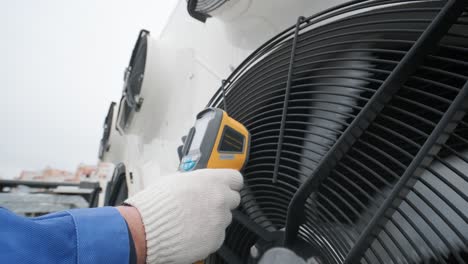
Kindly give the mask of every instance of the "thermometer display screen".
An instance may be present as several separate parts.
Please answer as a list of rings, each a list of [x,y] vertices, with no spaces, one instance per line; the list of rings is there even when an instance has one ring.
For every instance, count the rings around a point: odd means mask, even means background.
[[[211,120],[215,117],[215,113],[211,111],[209,112],[208,112],[200,118],[197,121],[194,128],[195,130],[192,141],[191,142],[190,148],[188,152],[190,153],[194,150],[200,149],[203,140],[203,136],[204,136],[207,130],[210,119]]]

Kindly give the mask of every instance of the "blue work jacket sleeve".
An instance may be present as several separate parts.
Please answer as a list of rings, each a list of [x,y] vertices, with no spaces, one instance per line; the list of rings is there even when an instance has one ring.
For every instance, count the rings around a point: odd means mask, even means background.
[[[70,263],[89,264],[104,263],[129,264],[129,235],[126,223],[116,208],[110,207],[102,207],[104,208],[78,209],[54,213],[34,218],[21,217],[4,208],[0,208],[0,263]]]

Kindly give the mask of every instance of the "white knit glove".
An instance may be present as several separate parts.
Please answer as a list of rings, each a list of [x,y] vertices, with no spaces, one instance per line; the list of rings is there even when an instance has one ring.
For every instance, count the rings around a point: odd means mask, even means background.
[[[225,236],[225,230],[232,220],[231,210],[235,209],[240,204],[240,197],[239,192],[243,184],[242,175],[237,171],[229,169],[204,169],[190,172],[178,173],[164,177],[158,180],[151,186],[129,198],[124,202],[137,208],[140,212],[146,233],[147,255],[147,263],[170,263],[185,264],[192,263],[205,258],[211,253],[215,252],[223,243]]]

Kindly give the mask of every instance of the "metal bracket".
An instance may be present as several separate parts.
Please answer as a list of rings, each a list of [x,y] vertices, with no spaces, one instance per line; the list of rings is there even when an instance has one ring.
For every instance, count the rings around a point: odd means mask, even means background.
[[[437,125],[415,157],[393,188],[391,192],[387,197],[369,223],[361,233],[356,243],[352,248],[345,259],[344,263],[358,263],[360,259],[371,243],[373,238],[385,225],[386,219],[385,215],[391,215],[392,208],[396,208],[401,200],[401,193],[404,189],[408,190],[408,183],[410,179],[418,178],[424,170],[424,168],[430,165],[436,153],[438,153],[442,145],[448,140],[449,136],[455,129],[459,121],[461,121],[465,115],[468,107],[468,80],[462,89],[456,97]],[[412,181],[413,184],[417,181]]]
[[[304,208],[307,198],[319,188],[323,180],[327,178],[332,170],[351,148],[356,141],[369,126],[384,107],[403,84],[422,62],[425,56],[437,47],[437,43],[445,34],[461,13],[463,9],[464,0],[450,0],[442,9],[406,54],[381,86],[375,93],[368,102],[327,153],[322,159],[313,173],[298,190],[291,201],[288,210],[286,226],[285,245],[289,247],[293,246],[298,236],[300,226],[303,222],[305,217],[304,212]]]
[[[224,79],[222,81],[222,86],[221,86],[223,102],[224,106],[223,104],[224,110],[227,114],[228,112],[228,106],[226,96],[226,90],[225,92],[226,88],[226,83],[230,83],[231,82]]]
[[[287,82],[285,90],[284,101],[283,106],[282,117],[280,127],[280,132],[278,140],[278,144],[276,154],[275,163],[272,181],[275,183],[277,182],[280,161],[283,141],[286,122],[288,106],[293,75],[295,57],[297,42],[298,37],[300,29],[300,25],[305,21],[305,17],[302,16],[297,19],[292,46],[292,48],[290,57],[288,73]]]

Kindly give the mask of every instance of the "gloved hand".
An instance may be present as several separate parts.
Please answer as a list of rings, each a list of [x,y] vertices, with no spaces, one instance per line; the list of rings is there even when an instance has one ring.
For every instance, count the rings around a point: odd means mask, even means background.
[[[240,204],[240,197],[239,192],[243,184],[242,175],[237,171],[229,169],[204,169],[190,172],[171,174],[160,179],[150,186],[124,202],[137,208],[140,213],[145,228],[147,252],[147,263],[191,263],[205,258],[211,253],[215,252],[223,243],[225,236],[225,230],[232,220],[231,210],[235,209]]]

